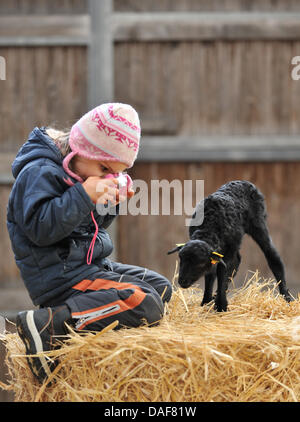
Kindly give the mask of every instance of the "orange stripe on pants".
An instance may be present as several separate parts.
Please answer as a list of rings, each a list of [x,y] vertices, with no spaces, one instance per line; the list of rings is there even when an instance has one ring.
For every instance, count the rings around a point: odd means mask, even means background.
[[[95,291],[113,289],[121,290],[126,289],[133,289],[132,295],[126,299],[122,300],[121,299],[98,307],[79,312],[73,312],[71,316],[78,317],[83,317],[83,324],[78,327],[78,329],[82,329],[93,322],[100,320],[119,313],[133,309],[140,305],[146,296],[146,293],[142,291],[140,287],[133,284],[127,283],[121,283],[109,280],[103,279],[97,279],[93,281],[89,280],[83,280],[73,287],[75,289],[84,292],[87,290]],[[111,312],[105,313],[105,315],[101,315],[89,320],[84,323],[84,317],[88,314],[99,311],[104,310],[107,308],[116,306],[118,304],[118,309]]]

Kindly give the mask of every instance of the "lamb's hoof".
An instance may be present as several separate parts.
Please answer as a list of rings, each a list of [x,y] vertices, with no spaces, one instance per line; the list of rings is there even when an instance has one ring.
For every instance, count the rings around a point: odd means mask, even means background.
[[[201,306],[203,306],[212,302],[213,300],[212,296],[211,298],[203,298],[202,303],[201,301]]]
[[[295,300],[292,296],[288,290],[287,292],[283,294],[284,299],[288,302],[291,302]]]
[[[227,302],[217,301],[215,301],[215,304],[214,309],[218,312],[226,312],[227,310]]]

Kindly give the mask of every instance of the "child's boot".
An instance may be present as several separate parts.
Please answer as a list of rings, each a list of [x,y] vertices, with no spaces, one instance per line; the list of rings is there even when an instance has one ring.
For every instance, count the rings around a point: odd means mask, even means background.
[[[18,314],[16,321],[17,331],[22,340],[25,345],[27,355],[34,355],[43,352],[53,350],[55,349],[55,342],[60,338],[57,336],[63,336],[67,334],[67,328],[65,323],[71,322],[71,314],[69,308],[65,305],[54,307],[55,308],[43,308],[36,310],[25,311]],[[27,359],[31,370],[41,383],[48,377],[58,364],[58,361],[51,361],[43,355],[38,356],[28,357]]]

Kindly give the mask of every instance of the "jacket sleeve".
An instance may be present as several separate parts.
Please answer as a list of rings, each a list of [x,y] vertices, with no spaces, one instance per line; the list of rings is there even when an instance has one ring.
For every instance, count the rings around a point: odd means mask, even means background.
[[[119,212],[119,203],[114,209],[116,212],[113,214],[109,214],[109,213],[104,217],[102,222],[101,223],[101,227],[105,229],[107,229],[112,223],[117,216],[118,216]]]
[[[62,182],[61,172],[53,166],[32,166],[21,175],[20,179],[16,181],[14,188],[15,190],[14,195],[13,210],[15,221],[21,228],[27,237],[37,246],[49,246],[57,242],[70,235],[77,225],[80,224],[95,207],[89,196],[85,191],[81,184],[77,183],[66,190]]]

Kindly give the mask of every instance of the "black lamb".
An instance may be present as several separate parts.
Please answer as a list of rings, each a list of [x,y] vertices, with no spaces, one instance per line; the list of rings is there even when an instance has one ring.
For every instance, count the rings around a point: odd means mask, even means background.
[[[270,237],[266,221],[267,214],[263,195],[253,183],[246,181],[232,181],[223,185],[216,192],[204,198],[204,216],[203,223],[198,226],[189,225],[189,241],[183,245],[179,245],[167,253],[170,254],[179,251],[180,265],[178,283],[183,288],[188,288],[201,277],[205,275],[205,286],[204,295],[201,305],[211,302],[213,298],[213,284],[217,276],[217,291],[215,297],[215,310],[220,311],[227,311],[226,293],[230,279],[237,273],[241,258],[239,250],[245,233],[251,236],[261,248],[278,283],[279,290],[287,302],[294,300],[287,288],[283,263]],[[193,219],[197,211],[197,206]]]

